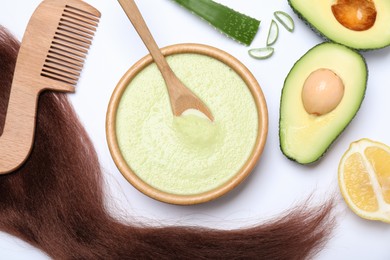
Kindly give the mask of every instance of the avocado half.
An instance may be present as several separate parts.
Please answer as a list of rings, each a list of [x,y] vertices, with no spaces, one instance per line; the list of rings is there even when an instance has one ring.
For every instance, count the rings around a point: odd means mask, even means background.
[[[312,48],[294,64],[285,80],[281,96],[279,129],[280,147],[284,155],[290,159],[302,164],[307,164],[312,163],[320,159],[325,153],[330,146],[349,124],[356,114],[364,98],[367,82],[368,73],[366,63],[363,57],[357,52],[349,48],[339,44],[333,43],[322,43]],[[309,114],[305,108],[302,99],[302,90],[305,82],[311,73],[319,69],[328,69],[337,74],[344,84],[344,94],[339,104],[329,113],[322,115]]]
[[[326,38],[334,42],[359,50],[369,50],[383,48],[390,45],[390,0],[371,0],[375,8],[376,15],[374,24],[369,29],[357,31],[348,28],[338,21],[332,10],[332,6],[336,4],[338,0],[323,0],[319,1],[311,0],[288,0],[291,7],[298,16],[304,21],[315,31]],[[339,0],[341,2],[354,2],[352,1],[346,1]]]

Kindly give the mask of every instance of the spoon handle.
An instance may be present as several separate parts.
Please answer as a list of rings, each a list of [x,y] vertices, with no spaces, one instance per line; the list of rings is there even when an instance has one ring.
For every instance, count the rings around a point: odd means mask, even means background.
[[[166,60],[162,54],[143,18],[134,0],[118,0],[123,9],[139,35],[142,40],[149,51],[154,60],[162,74],[165,80],[170,80],[165,78],[173,73]]]
[[[214,120],[212,113],[206,105],[189,89],[177,78],[157,45],[146,24],[141,14],[134,1],[135,0],[117,0],[120,4],[142,40],[149,51],[162,75],[166,84],[172,109],[173,115],[178,116],[182,115],[183,112],[189,109],[195,109],[201,112],[205,115],[212,121]]]

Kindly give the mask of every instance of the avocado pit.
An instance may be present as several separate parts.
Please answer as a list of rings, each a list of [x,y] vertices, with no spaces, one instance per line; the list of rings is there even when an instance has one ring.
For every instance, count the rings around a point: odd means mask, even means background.
[[[312,72],[307,78],[304,83],[302,91],[302,99],[303,105],[306,111],[310,114],[319,116],[324,115],[330,112],[336,108],[341,101],[343,97],[344,93],[344,86],[343,82],[339,76],[331,70],[326,68],[322,68]]]
[[[332,5],[331,9],[335,18],[340,24],[349,29],[356,31],[364,31],[370,29],[375,24],[377,13],[375,5],[373,0],[338,0],[336,4]]]

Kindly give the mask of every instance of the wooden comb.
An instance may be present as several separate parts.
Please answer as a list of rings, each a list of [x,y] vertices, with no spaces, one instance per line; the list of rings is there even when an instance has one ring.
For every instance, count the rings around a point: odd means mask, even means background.
[[[30,19],[23,37],[17,59],[3,132],[0,138],[0,174],[9,173],[21,166],[28,157],[32,148],[35,130],[36,114],[39,93],[45,90],[52,90],[66,92],[74,92],[87,53],[100,18],[100,11],[80,0],[44,0],[37,8]]]

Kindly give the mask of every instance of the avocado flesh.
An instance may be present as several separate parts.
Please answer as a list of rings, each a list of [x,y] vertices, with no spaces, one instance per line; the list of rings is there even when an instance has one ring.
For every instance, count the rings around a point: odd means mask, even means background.
[[[347,28],[340,24],[334,16],[332,11],[331,6],[338,1],[332,0],[323,0],[319,1],[307,0],[287,0],[296,14],[303,20],[315,31],[334,42],[339,43],[358,50],[366,50],[383,48],[390,45],[390,0],[374,0],[377,13],[375,24],[370,29],[363,31],[355,31]]]
[[[323,43],[316,46],[310,50],[296,62],[286,78],[282,92],[281,99],[279,129],[280,147],[285,156],[301,164],[308,164],[317,161],[326,152],[329,147],[347,126],[354,117],[359,109],[365,94],[367,79],[367,67],[364,58],[358,53],[342,45],[333,43]],[[340,77],[344,84],[344,95],[341,101],[335,109],[324,115],[318,116],[310,114],[305,110],[302,101],[302,89],[305,81],[310,74],[314,71],[322,68],[330,69]]]

